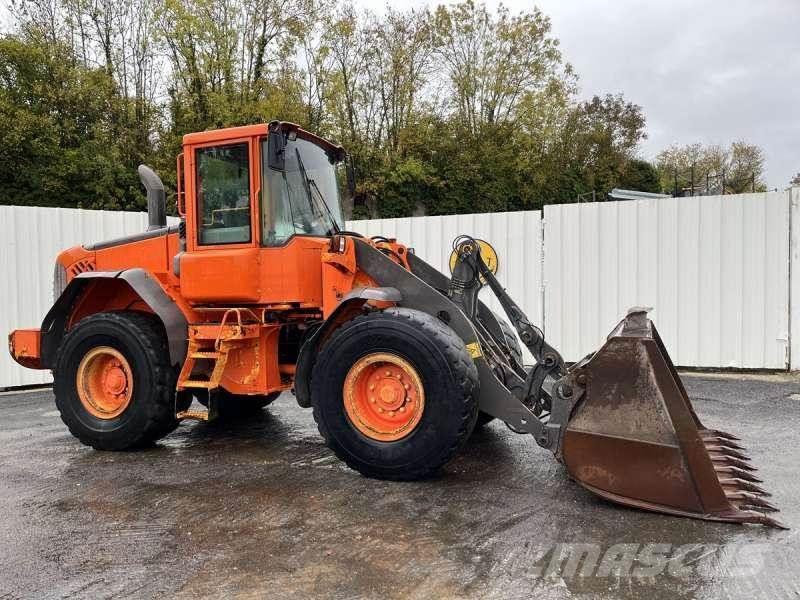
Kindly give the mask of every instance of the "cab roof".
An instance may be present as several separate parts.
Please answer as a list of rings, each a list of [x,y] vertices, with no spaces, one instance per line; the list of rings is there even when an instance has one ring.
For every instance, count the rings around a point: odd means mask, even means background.
[[[260,124],[226,128],[185,134],[183,138],[183,145],[198,145],[257,136],[266,136],[270,127],[277,127],[286,132],[295,132],[297,136],[318,145],[337,156],[343,156],[346,152],[341,145],[316,135],[303,129],[295,123],[278,121],[273,121],[268,124]]]

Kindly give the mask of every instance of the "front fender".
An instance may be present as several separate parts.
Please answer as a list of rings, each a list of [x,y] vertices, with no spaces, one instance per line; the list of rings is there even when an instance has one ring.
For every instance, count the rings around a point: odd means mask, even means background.
[[[301,407],[306,408],[311,407],[310,388],[310,374],[320,346],[329,333],[341,324],[349,320],[361,311],[369,300],[398,303],[402,300],[402,295],[395,287],[380,287],[357,288],[350,291],[331,314],[302,345],[296,364],[296,368],[294,389],[297,401]]]

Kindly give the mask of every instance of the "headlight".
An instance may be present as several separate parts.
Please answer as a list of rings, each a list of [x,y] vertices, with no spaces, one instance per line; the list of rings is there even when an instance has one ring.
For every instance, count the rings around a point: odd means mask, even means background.
[[[60,263],[56,262],[54,269],[53,282],[53,304],[62,295],[67,283],[67,279],[66,270]]]

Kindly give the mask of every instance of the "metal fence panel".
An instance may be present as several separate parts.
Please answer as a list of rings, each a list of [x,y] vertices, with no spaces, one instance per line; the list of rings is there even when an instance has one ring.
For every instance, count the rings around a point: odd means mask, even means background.
[[[449,273],[449,258],[452,251],[452,243],[457,236],[464,234],[487,241],[494,247],[498,255],[498,279],[533,322],[541,326],[543,319],[541,279],[542,275],[542,249],[541,211],[417,217],[353,221],[347,222],[347,229],[369,236],[380,235],[396,238],[414,249],[419,256],[444,273]],[[504,314],[500,305],[487,288],[480,292],[480,296],[496,313]],[[523,345],[523,351],[528,362],[533,359]]]
[[[0,288],[0,334],[5,335],[13,329],[39,327],[44,316],[52,304],[52,281],[55,258],[61,250],[82,243],[91,243],[143,231],[147,225],[147,214],[143,213],[36,207],[0,206],[0,262],[6,270],[8,283]],[[0,353],[0,387],[19,386],[51,382],[52,378],[49,371],[38,371],[22,368],[11,359],[6,350]]]
[[[346,227],[364,234],[397,237],[437,268],[446,272],[453,239],[464,232],[494,244],[499,256],[498,278],[535,323],[543,325],[548,338],[571,361],[596,348],[627,308],[634,305],[653,305],[653,317],[677,365],[702,367],[787,368],[789,351],[789,286],[790,220],[800,231],[796,215],[800,208],[800,190],[795,190],[790,212],[790,192],[546,206],[544,223],[540,211],[351,221]],[[11,283],[0,289],[0,331],[4,334],[17,327],[37,327],[52,302],[51,281],[55,255],[64,248],[81,243],[90,243],[142,231],[147,226],[147,214],[73,209],[0,206],[0,257]],[[0,352],[0,388],[50,382],[49,372],[22,369],[4,352]],[[800,298],[800,252],[797,231],[793,239],[795,301]],[[800,333],[793,336],[792,369],[800,368]],[[794,302],[791,326],[800,332],[800,300]],[[495,299],[486,297],[493,309],[502,312]]]
[[[788,359],[789,299],[789,201],[787,192],[546,206],[544,213],[544,258],[545,322],[548,341],[561,350],[567,360],[576,360],[597,347],[630,306],[653,306],[651,314],[675,363],[684,366],[731,368],[786,368]]]

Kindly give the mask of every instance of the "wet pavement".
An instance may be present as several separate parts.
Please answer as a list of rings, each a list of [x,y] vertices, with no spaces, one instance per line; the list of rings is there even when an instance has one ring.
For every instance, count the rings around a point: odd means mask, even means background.
[[[614,506],[592,496],[567,478],[564,469],[529,437],[516,435],[497,422],[478,432],[438,479],[412,483],[370,481],[344,467],[323,445],[309,412],[298,408],[287,393],[254,420],[213,424],[188,422],[152,449],[128,453],[101,453],[79,445],[61,423],[49,390],[0,395],[0,598],[204,596],[232,597],[575,598],[800,598],[800,509],[797,504],[800,455],[800,382],[790,377],[685,376],[684,380],[699,415],[707,425],[739,434],[790,531],[660,516]]]

